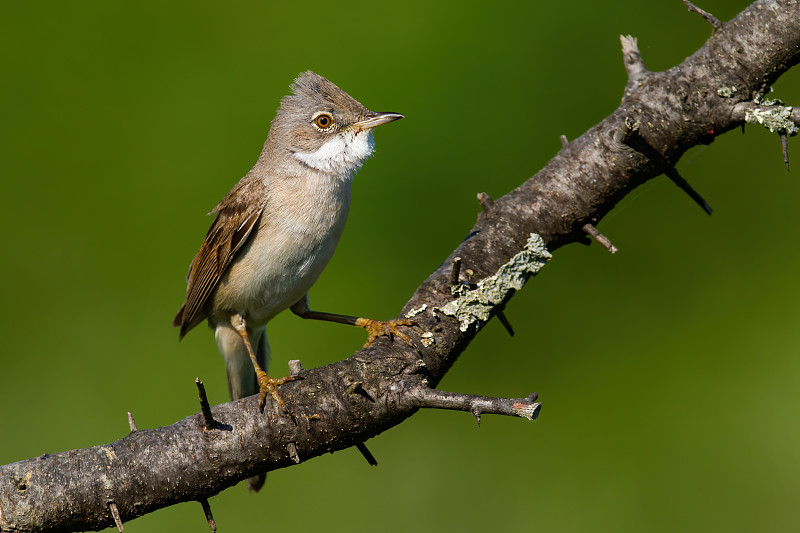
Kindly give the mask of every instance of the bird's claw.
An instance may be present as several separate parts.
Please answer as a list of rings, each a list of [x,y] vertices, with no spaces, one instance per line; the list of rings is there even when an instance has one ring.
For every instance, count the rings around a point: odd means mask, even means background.
[[[407,319],[394,319],[386,321],[381,321],[363,318],[357,318],[355,325],[364,328],[368,334],[368,339],[362,348],[367,348],[373,341],[382,336],[388,336],[391,340],[395,335],[402,339],[410,346],[415,347],[410,337],[406,334],[398,329],[399,326],[418,326],[417,322]]]
[[[267,395],[271,395],[276,402],[286,414],[290,413],[284,401],[277,391],[277,387],[291,381],[302,379],[302,376],[289,375],[278,379],[271,378],[262,370],[257,370],[256,375],[259,388],[259,406],[262,413],[263,413],[266,401]]]

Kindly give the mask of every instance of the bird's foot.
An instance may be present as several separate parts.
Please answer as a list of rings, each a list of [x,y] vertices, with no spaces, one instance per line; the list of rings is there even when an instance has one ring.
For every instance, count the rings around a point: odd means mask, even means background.
[[[292,375],[277,379],[271,378],[262,370],[258,369],[256,372],[257,381],[259,386],[259,404],[261,412],[263,413],[268,393],[275,400],[285,413],[290,414],[286,404],[277,391],[277,387],[291,381],[302,379],[302,376],[294,376]]]
[[[406,334],[398,329],[399,326],[419,326],[415,321],[407,319],[394,319],[386,321],[381,321],[363,318],[358,318],[355,323],[356,326],[364,328],[368,333],[368,339],[362,348],[367,348],[373,341],[382,336],[389,336],[391,340],[395,335],[404,340],[410,346],[415,347],[410,337]]]

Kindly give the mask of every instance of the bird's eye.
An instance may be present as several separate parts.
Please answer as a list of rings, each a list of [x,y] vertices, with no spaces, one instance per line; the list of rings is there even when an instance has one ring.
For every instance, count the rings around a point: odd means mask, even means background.
[[[334,122],[333,118],[330,114],[326,113],[321,113],[314,118],[314,122],[315,126],[321,130],[325,130],[329,129],[333,126]]]

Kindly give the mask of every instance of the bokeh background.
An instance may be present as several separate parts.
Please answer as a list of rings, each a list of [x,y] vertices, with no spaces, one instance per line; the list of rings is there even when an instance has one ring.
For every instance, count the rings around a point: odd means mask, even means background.
[[[326,76],[372,109],[404,112],[406,119],[377,131],[377,153],[356,178],[351,216],[337,255],[310,294],[314,308],[378,318],[394,317],[412,291],[466,235],[478,212],[477,191],[499,197],[539,170],[560,149],[559,134],[574,139],[617,107],[626,80],[617,35],[634,34],[650,70],[665,70],[681,61],[705,41],[711,28],[678,0],[559,3],[409,2],[292,3],[6,2],[1,20],[0,225],[3,229],[0,322],[0,463],[113,441],[128,433],[126,411],[133,412],[141,429],[166,425],[198,411],[194,378],[203,378],[213,404],[228,401],[223,367],[210,331],[201,326],[180,343],[170,322],[184,295],[184,274],[212,219],[204,216],[255,161],[281,96],[297,73],[310,68]],[[267,486],[257,495],[237,485],[210,500],[221,531],[339,530],[426,531],[788,531],[800,523],[800,428],[797,407],[800,380],[798,178],[784,169],[777,136],[752,126],[685,154],[678,169],[716,209],[710,218],[663,176],[633,191],[599,226],[621,250],[614,257],[597,246],[568,245],[507,307],[518,333],[512,340],[497,322],[488,324],[440,385],[443,389],[502,396],[540,393],[544,408],[537,423],[485,415],[481,429],[467,413],[426,411],[367,443],[381,464],[373,469],[352,449],[269,474]],[[268,326],[277,375],[295,357],[311,368],[346,357],[363,343],[363,332],[333,324],[306,322],[284,313]],[[126,532],[206,531],[200,505],[187,502],[126,523]],[[702,6],[726,21],[750,3],[746,0],[702,0]],[[800,72],[794,70],[777,82],[775,96],[800,104]]]

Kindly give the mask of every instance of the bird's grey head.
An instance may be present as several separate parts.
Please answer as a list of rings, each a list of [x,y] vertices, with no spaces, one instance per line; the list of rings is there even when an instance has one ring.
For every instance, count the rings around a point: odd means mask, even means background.
[[[293,94],[283,98],[276,116],[272,123],[269,137],[275,147],[289,152],[293,158],[303,164],[328,174],[344,177],[357,170],[372,153],[374,146],[371,128],[402,118],[400,114],[369,111],[360,103],[327,79],[311,71],[306,71],[298,76],[291,87]]]

